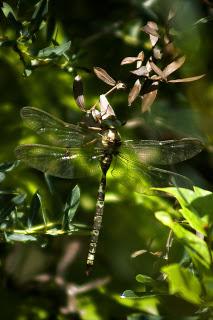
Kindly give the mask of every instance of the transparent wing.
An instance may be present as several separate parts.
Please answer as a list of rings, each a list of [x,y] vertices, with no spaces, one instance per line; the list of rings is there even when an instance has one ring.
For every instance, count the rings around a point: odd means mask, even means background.
[[[178,163],[191,158],[198,154],[204,147],[201,141],[197,139],[191,138],[184,138],[186,139],[176,140],[159,141],[151,140],[145,140],[135,141],[127,140],[129,141],[124,141],[122,146],[120,150],[121,154],[128,152],[128,157],[131,157],[132,161],[138,161],[145,164],[150,164],[169,165]]]
[[[42,110],[32,107],[25,107],[21,109],[21,116],[27,126],[43,137],[51,143],[60,146],[67,147],[80,146],[87,141],[91,140],[93,137],[93,135],[90,136],[89,131],[86,135],[80,126],[67,123],[57,118]]]
[[[146,166],[138,162],[132,161],[128,156],[124,155],[120,156],[120,155],[116,158],[116,162],[111,172],[113,176],[117,178],[118,182],[122,184],[129,189],[142,194],[151,195],[157,195],[160,193],[151,188],[167,187],[171,186],[187,188],[192,189],[193,187],[191,180],[183,176],[176,173],[161,169],[150,166]]]
[[[81,148],[63,148],[37,144],[31,144],[27,145],[21,145],[16,148],[15,152],[18,159],[22,161],[29,166],[50,175],[58,177],[70,179],[71,178],[79,178],[95,174],[99,172],[99,162],[101,155],[101,150],[96,149],[96,153],[94,155],[94,150],[87,149],[85,154]]]

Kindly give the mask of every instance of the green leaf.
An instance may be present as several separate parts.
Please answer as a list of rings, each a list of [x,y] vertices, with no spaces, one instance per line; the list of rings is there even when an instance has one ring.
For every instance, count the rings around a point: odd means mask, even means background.
[[[15,45],[16,43],[16,41],[14,40],[1,40],[0,42],[0,46],[3,47],[11,47]]]
[[[71,193],[65,206],[64,212],[65,211],[63,219],[63,223],[62,223],[64,231],[65,230],[70,230],[71,228],[71,223],[73,219],[79,205],[80,201],[80,189],[77,184],[71,192]]]
[[[13,197],[11,201],[16,205],[19,205],[23,203],[26,198],[27,194],[26,196],[26,193],[21,193],[17,195],[14,197]]]
[[[48,11],[48,1],[46,0],[40,0],[36,5],[36,7],[32,17],[31,22],[29,29],[30,32],[33,33],[37,32],[39,29],[43,20],[45,17]]]
[[[137,281],[145,285],[153,285],[151,284],[155,283],[155,279],[154,281],[151,277],[145,275],[139,274],[136,276],[136,281]]]
[[[17,33],[22,29],[22,24],[17,20],[15,12],[13,10],[10,5],[5,2],[3,2],[3,5],[2,10],[10,25],[15,29]]]
[[[11,213],[14,209],[15,208],[15,204],[11,201],[13,193],[3,193],[3,192],[1,193],[2,195],[0,199],[1,200],[0,213],[0,223],[5,222],[5,220]]]
[[[202,218],[203,221],[207,224],[212,224],[213,220],[212,210],[213,206],[213,193],[208,193],[208,194],[200,196],[194,199],[191,203],[190,207],[195,208],[197,213],[198,211],[199,213],[199,214]]]
[[[122,305],[131,308],[146,312],[151,315],[155,315],[155,316],[159,315],[158,306],[159,305],[160,305],[160,297],[154,294],[146,294],[146,293],[142,295],[142,293],[139,295],[135,293],[131,290],[125,290],[121,297],[119,297],[116,295],[113,296],[114,300],[115,300]]]
[[[69,42],[66,42],[61,45],[53,47],[51,46],[43,49],[38,52],[38,58],[49,58],[51,59],[56,58],[63,55],[70,47],[71,45],[71,41],[67,41]]]
[[[178,264],[171,264],[173,265],[166,266],[162,268],[162,271],[166,273],[168,277],[169,286],[169,290],[170,294],[177,294],[187,301],[195,304],[199,304],[201,303],[201,299],[200,297],[202,292],[201,287],[201,285],[197,277],[191,272],[189,270],[182,267]]]
[[[56,20],[54,16],[53,15],[49,15],[48,17],[47,24],[46,39],[48,43],[52,40],[54,33],[56,24]]]
[[[213,193],[209,191],[196,187],[194,187],[194,191],[188,189],[180,188],[162,188],[156,189],[168,193],[172,195],[177,199],[181,206],[184,211],[181,212],[185,218],[194,229],[200,232],[205,235],[206,233],[205,228],[207,224],[213,221],[212,215],[213,199]],[[200,227],[200,230],[197,229]]]
[[[15,13],[12,8],[8,3],[4,2],[3,1],[3,5],[2,10],[6,18],[9,16],[7,15],[14,15],[12,16],[16,17]]]
[[[37,238],[31,235],[23,234],[14,233],[6,236],[7,240],[8,241],[23,242],[33,241],[37,241]]]
[[[192,228],[197,231],[206,236],[207,235],[205,229],[205,227],[206,223],[194,212],[190,210],[186,207],[183,207],[183,209],[180,209],[180,211],[183,216],[187,221]]]
[[[5,178],[5,174],[2,172],[0,172],[0,184]]]
[[[202,278],[202,282],[205,288],[205,292],[206,294],[205,296],[206,300],[211,301],[212,303],[213,297],[213,276],[209,275],[205,275],[205,273]]]
[[[27,222],[28,228],[30,228],[32,227],[34,222],[36,218],[39,214],[39,213],[41,206],[41,199],[38,193],[36,192],[33,196],[30,206],[30,213],[28,217]]]
[[[160,316],[152,316],[145,314],[139,313],[141,314],[133,314],[128,316],[127,319],[128,320],[162,320],[164,319]]]
[[[154,188],[157,190],[168,193],[176,198],[182,207],[185,206],[186,206],[194,199],[195,195],[193,190],[183,188],[167,187],[165,188]]]
[[[208,196],[212,195],[212,193],[210,191],[202,189],[198,187],[194,186],[194,191],[189,189],[181,188],[168,187],[166,188],[154,188],[157,190],[168,193],[174,196],[178,201],[182,207],[184,206],[188,206],[194,201],[197,199]]]
[[[16,162],[10,162],[0,163],[0,172],[7,172],[12,171],[16,166],[17,168],[18,161],[14,161]]]
[[[124,298],[126,298],[137,299],[141,297],[137,295],[134,291],[130,290],[125,290],[122,295],[121,297]]]
[[[165,225],[172,229],[172,230],[177,238],[184,246],[191,258],[194,262],[196,264],[200,264],[206,268],[208,269],[210,266],[211,261],[209,251],[207,245],[204,240],[199,237],[191,232],[185,229],[176,221],[174,221],[168,213],[163,211],[160,211],[155,213],[156,218],[160,221]]]

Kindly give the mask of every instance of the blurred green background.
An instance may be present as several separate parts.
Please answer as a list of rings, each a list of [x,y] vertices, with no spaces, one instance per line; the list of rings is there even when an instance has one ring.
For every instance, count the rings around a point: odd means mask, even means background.
[[[163,262],[156,253],[164,251],[169,231],[155,219],[154,212],[163,209],[172,209],[173,201],[163,198],[142,196],[126,190],[109,175],[103,226],[98,248],[95,266],[91,278],[85,276],[85,266],[89,240],[88,232],[76,235],[44,236],[40,241],[33,243],[5,242],[2,237],[0,263],[1,274],[0,287],[0,306],[1,318],[22,320],[29,319],[125,319],[135,311],[134,306],[121,305],[119,297],[125,289],[140,290],[140,286],[135,283],[135,277],[139,272],[152,276],[157,275]],[[128,72],[129,66],[120,67],[120,61],[127,56],[135,56],[143,49],[148,55],[149,47],[147,35],[141,32],[141,28],[151,19],[163,27],[172,1],[160,0],[106,0],[95,3],[87,0],[69,1],[49,1],[43,24],[23,46],[23,50],[29,50],[34,57],[42,49],[51,45],[48,35],[53,35],[59,44],[71,41],[70,49],[66,53],[69,59],[67,64],[63,57],[33,69],[27,74],[29,68],[20,60],[20,56],[14,46],[9,46],[4,42],[9,39],[13,41],[17,38],[16,29],[5,16],[5,12],[1,11],[0,30],[0,161],[2,163],[15,161],[14,148],[21,143],[37,141],[35,135],[23,125],[19,113],[21,108],[28,105],[40,108],[68,122],[75,123],[81,119],[82,113],[76,105],[72,93],[72,86],[75,74],[80,73],[84,83],[86,103],[88,107],[95,103],[99,95],[107,91],[108,87],[94,76],[91,68],[98,66],[106,69],[113,78],[125,80],[130,90],[136,78]],[[213,137],[212,115],[213,91],[212,33],[213,9],[211,1],[193,0],[177,1],[177,13],[172,26],[175,44],[186,57],[186,63],[177,73],[179,78],[206,73],[205,77],[199,81],[185,84],[161,84],[157,99],[149,112],[142,114],[139,101],[129,108],[127,102],[128,90],[113,95],[110,101],[119,119],[128,123],[121,130],[125,137],[145,139],[175,139],[187,137],[195,137],[201,139],[207,148],[195,158],[177,166],[176,170],[192,179],[193,183],[205,189],[212,190]],[[49,190],[48,184],[43,174],[33,169],[21,165],[7,173],[0,186],[1,193],[11,190],[15,192],[26,192],[26,209],[29,205],[36,190],[40,193],[49,219],[54,221],[60,218],[62,205],[75,185],[79,185],[81,192],[80,205],[74,219],[74,222],[92,226],[98,183],[98,176],[74,181],[51,178],[51,185],[54,190],[54,196]],[[33,0],[6,1],[13,9],[17,19],[22,22],[29,22],[39,1]],[[172,260],[177,261],[182,249],[176,245],[172,250]],[[149,251],[134,258],[130,255],[139,250]],[[1,206],[4,207],[5,197],[1,197]],[[193,307],[189,305],[185,313],[190,312]],[[177,309],[179,313],[181,308],[177,303]]]

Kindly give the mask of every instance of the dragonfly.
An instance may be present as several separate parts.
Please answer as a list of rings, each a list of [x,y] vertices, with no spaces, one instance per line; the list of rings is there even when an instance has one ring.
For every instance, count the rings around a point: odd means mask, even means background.
[[[26,144],[20,145],[15,149],[16,157],[27,165],[41,171],[46,174],[67,179],[83,178],[92,175],[100,173],[101,175],[97,196],[96,209],[88,252],[87,263],[87,271],[93,267],[103,217],[107,178],[107,174],[110,168],[112,168],[111,173],[114,176],[122,183],[133,190],[142,194],[151,195],[155,194],[154,187],[165,187],[173,185],[184,184],[187,180],[182,176],[176,173],[160,168],[153,165],[172,165],[191,158],[198,154],[203,148],[203,143],[199,140],[195,138],[186,138],[178,140],[168,140],[164,141],[152,140],[123,140],[119,132],[119,128],[121,124],[114,115],[97,123],[94,118],[75,124],[67,123],[44,111],[33,107],[25,107],[21,109],[21,116],[27,126],[33,130],[47,141],[49,144]]]

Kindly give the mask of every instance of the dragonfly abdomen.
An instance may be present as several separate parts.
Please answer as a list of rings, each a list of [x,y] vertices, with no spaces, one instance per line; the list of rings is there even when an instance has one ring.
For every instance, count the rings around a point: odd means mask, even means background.
[[[97,245],[101,227],[102,225],[102,221],[104,209],[104,204],[106,188],[106,175],[109,168],[111,164],[112,159],[112,155],[107,154],[106,153],[101,160],[102,177],[99,186],[96,205],[96,211],[93,224],[93,229],[91,235],[87,260],[87,273],[89,273],[89,269],[93,267],[94,262]]]

